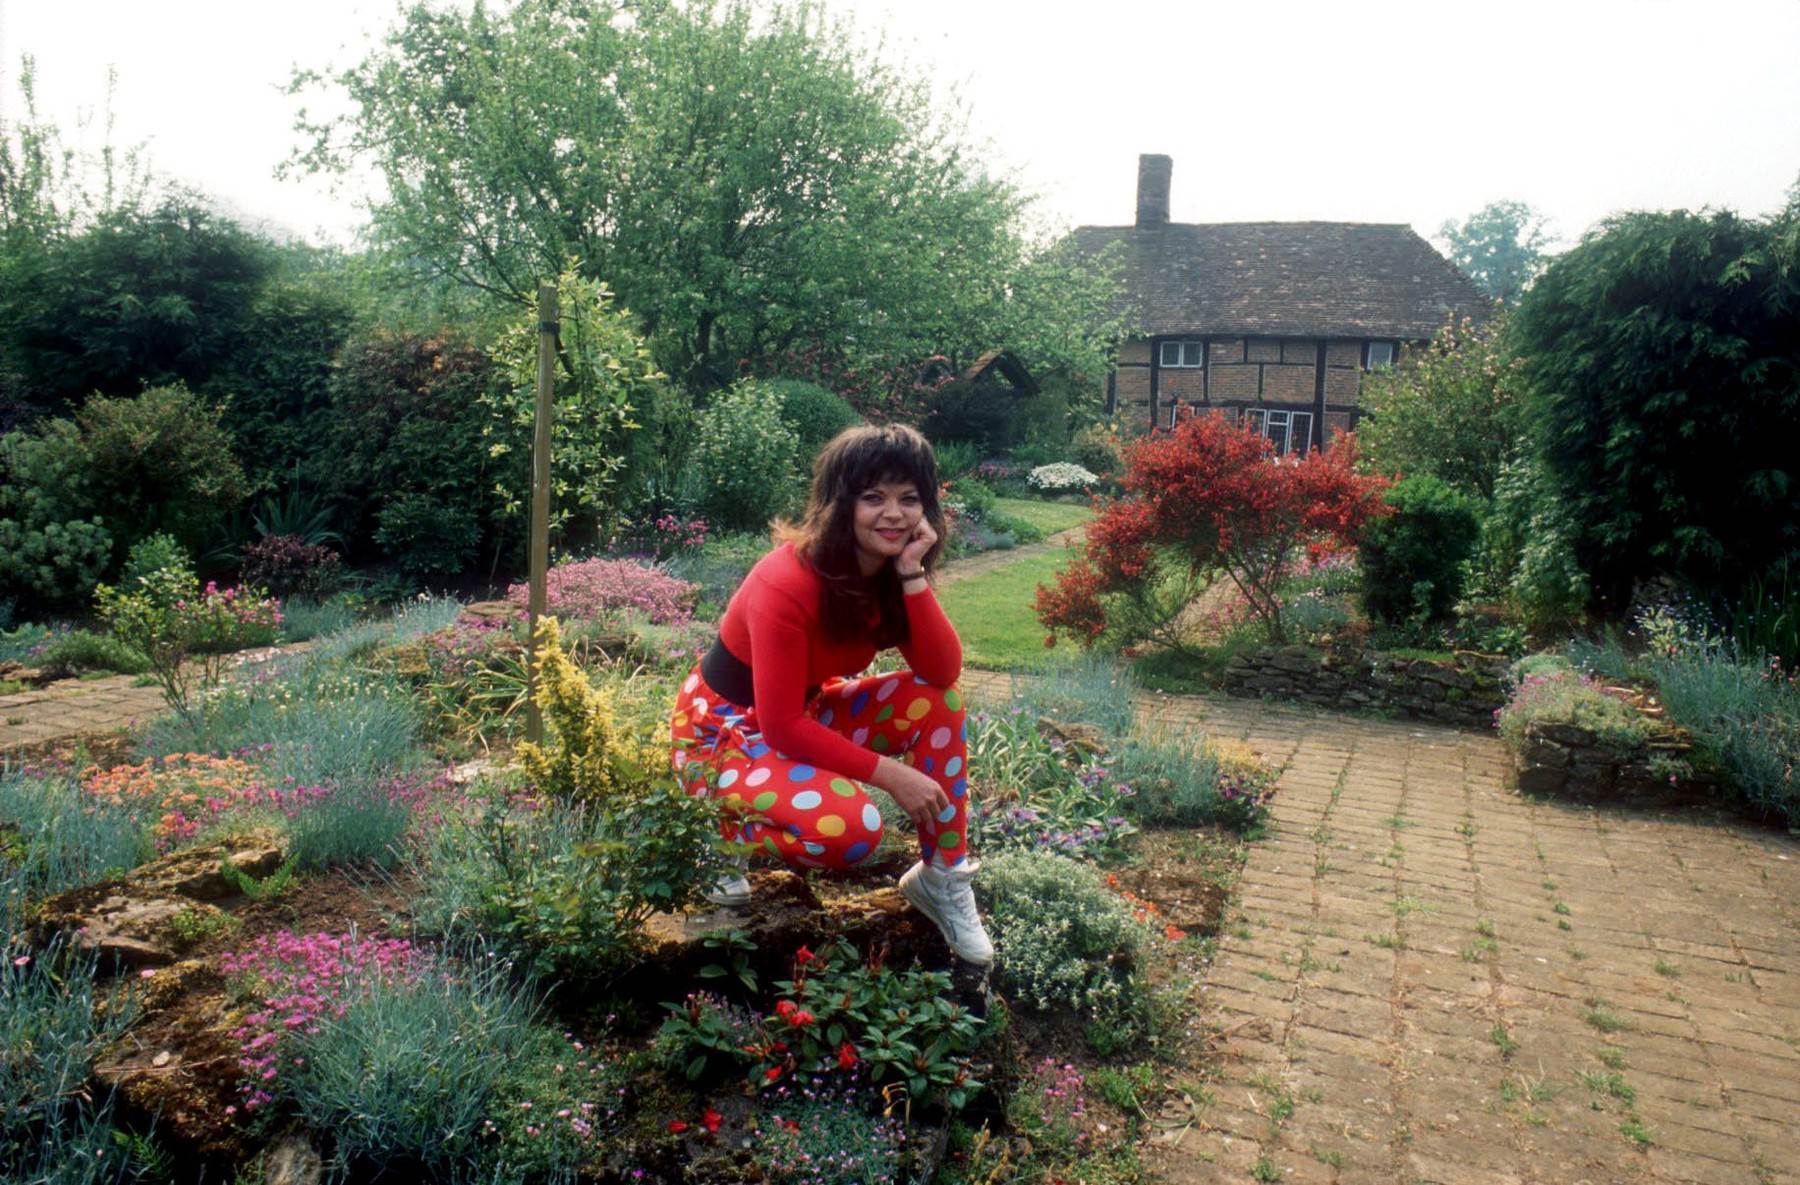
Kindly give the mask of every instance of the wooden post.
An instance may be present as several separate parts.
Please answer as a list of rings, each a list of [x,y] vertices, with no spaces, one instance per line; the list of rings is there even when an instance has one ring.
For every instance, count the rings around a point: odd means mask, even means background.
[[[555,351],[558,332],[558,292],[554,284],[540,283],[537,302],[539,338],[534,440],[532,454],[532,497],[530,513],[530,536],[528,622],[529,637],[527,654],[528,690],[527,739],[540,744],[543,738],[542,714],[536,701],[537,679],[537,626],[547,609],[548,527],[550,495],[551,429]]]

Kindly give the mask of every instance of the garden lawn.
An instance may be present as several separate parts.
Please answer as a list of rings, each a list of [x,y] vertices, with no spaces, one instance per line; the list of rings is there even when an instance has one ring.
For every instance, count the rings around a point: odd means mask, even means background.
[[[1049,535],[1086,523],[1093,518],[1093,511],[1087,505],[1002,497],[996,500],[995,508],[1007,515],[1027,522]]]
[[[1052,548],[1039,552],[1022,554],[1017,560],[996,569],[946,585],[938,594],[962,641],[966,664],[989,669],[1013,670],[1063,664],[1078,655],[1077,648],[1066,644],[1047,651],[1043,644],[1047,631],[1037,620],[1032,606],[1037,584],[1051,584],[1070,556],[1061,548]]]

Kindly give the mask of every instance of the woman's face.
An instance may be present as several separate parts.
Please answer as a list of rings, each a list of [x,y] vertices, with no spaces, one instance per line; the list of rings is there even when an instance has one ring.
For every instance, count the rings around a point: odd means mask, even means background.
[[[879,482],[867,488],[857,497],[854,508],[854,536],[860,565],[865,575],[870,575],[899,555],[911,539],[923,515],[923,504],[915,483],[908,481]]]

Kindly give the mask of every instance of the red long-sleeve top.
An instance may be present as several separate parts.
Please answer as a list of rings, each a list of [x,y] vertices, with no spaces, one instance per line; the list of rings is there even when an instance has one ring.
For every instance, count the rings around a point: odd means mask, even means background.
[[[871,779],[881,756],[823,725],[805,713],[806,689],[832,677],[853,675],[865,669],[877,653],[872,637],[839,644],[827,638],[820,617],[821,578],[788,542],[765,555],[749,573],[729,603],[720,626],[720,638],[729,652],[751,667],[756,719],[767,742],[790,757],[864,781]],[[910,639],[898,647],[912,671],[933,684],[948,687],[960,676],[962,657],[960,641],[929,586],[904,596]]]

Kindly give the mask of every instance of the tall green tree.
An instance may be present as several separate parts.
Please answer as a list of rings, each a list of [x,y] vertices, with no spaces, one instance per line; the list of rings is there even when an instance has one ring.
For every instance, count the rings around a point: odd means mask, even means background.
[[[1794,331],[1800,303],[1800,241],[1793,210],[1771,221],[1747,220],[1729,212],[1640,212],[1609,218],[1553,264],[1528,292],[1512,318],[1516,347],[1523,361],[1527,417],[1548,487],[1547,492],[1573,519],[1577,555],[1602,602],[1620,603],[1635,581],[1658,572],[1674,572],[1699,588],[1730,591],[1783,558],[1800,556],[1800,458],[1793,447],[1800,415],[1800,334]]]
[[[1082,323],[1068,315],[1068,293],[1029,302],[1034,259],[1019,228],[1024,199],[1008,182],[988,175],[951,120],[932,110],[928,85],[896,75],[811,2],[758,6],[747,0],[521,0],[501,14],[478,2],[470,12],[416,3],[366,59],[332,75],[297,75],[296,92],[319,84],[347,94],[352,110],[340,119],[299,122],[310,141],[292,163],[301,169],[342,170],[370,160],[384,177],[387,193],[372,212],[377,240],[462,283],[526,305],[539,279],[573,268],[608,285],[654,343],[663,369],[695,388],[738,374],[738,361],[826,341],[860,358],[909,359],[1008,330],[1007,316],[1062,319],[1037,337],[1072,359],[1095,356],[1102,326],[1071,349]]]
[[[1372,373],[1365,378],[1361,404],[1373,417],[1359,424],[1357,435],[1365,470],[1408,477],[1427,473],[1486,503],[1493,501],[1503,464],[1514,449],[1518,433],[1517,410],[1518,364],[1503,347],[1504,317],[1496,317],[1478,325],[1471,318],[1445,325],[1427,347],[1403,349],[1399,365]]]
[[[1549,241],[1546,219],[1527,203],[1510,199],[1488,204],[1461,222],[1446,221],[1438,232],[1450,247],[1450,259],[1489,296],[1508,304],[1514,304],[1548,261],[1544,250]]]

